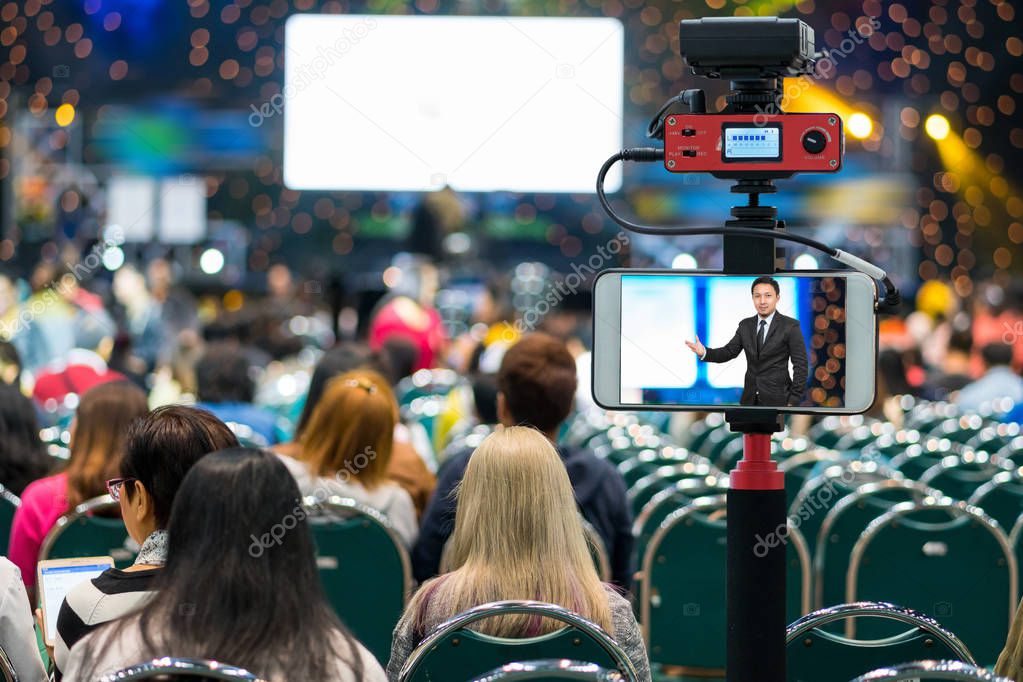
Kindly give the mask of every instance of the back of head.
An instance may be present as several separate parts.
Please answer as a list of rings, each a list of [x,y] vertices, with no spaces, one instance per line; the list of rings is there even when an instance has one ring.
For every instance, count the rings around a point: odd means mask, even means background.
[[[249,403],[254,399],[255,387],[250,372],[250,362],[235,344],[216,343],[209,346],[196,366],[196,378],[199,401],[213,404],[237,402],[237,403]]]
[[[147,395],[132,383],[125,381],[116,381],[98,385],[85,392],[82,396],[75,415],[73,432],[70,445],[70,459],[67,470],[69,507],[73,508],[85,500],[104,494],[106,490],[105,481],[119,475],[124,441],[130,423],[148,412]]]
[[[382,359],[364,344],[353,342],[344,342],[326,351],[317,364],[312,375],[301,415],[296,428],[296,433],[300,436],[307,424],[314,408],[319,402],[329,380],[341,374],[358,369],[372,369],[383,375],[387,375],[387,369]]]
[[[155,410],[132,424],[126,438],[124,455],[121,464],[121,476],[134,478],[141,482],[152,499],[157,528],[166,528],[170,516],[171,506],[183,479],[195,463],[207,453],[239,446],[236,436],[220,419],[205,410],[179,405],[170,405]],[[129,486],[124,489],[130,498],[133,488]]]
[[[49,458],[39,437],[39,431],[35,409],[30,400],[22,394],[18,388],[0,381],[0,484],[15,494],[20,496],[25,486],[33,480],[46,474],[49,468]]]
[[[557,451],[544,435],[529,427],[506,427],[488,436],[471,456],[459,488],[455,525],[448,561],[454,571],[443,578],[440,588],[452,614],[486,602],[505,599],[536,599],[552,602],[573,610],[607,628],[611,627],[608,600],[589,554],[570,479]],[[505,617],[484,625],[484,632],[516,637],[528,633],[529,617]]]
[[[981,355],[986,367],[990,368],[1002,366],[1009,366],[1013,358],[1013,347],[1004,343],[996,342],[985,345],[981,350]]]
[[[317,571],[313,541],[296,482],[276,456],[258,449],[232,448],[203,456],[186,474],[174,502],[168,527],[168,561],[155,583],[156,595],[136,616],[145,655],[210,658],[241,666],[264,678],[331,679],[330,660],[337,654],[357,664],[350,642],[324,598]],[[112,635],[137,625],[128,617],[107,631]],[[334,636],[340,634],[348,644],[339,651]],[[96,643],[97,650],[107,645],[102,637]]]
[[[398,414],[397,403],[386,379],[378,373],[367,370],[354,370],[331,379],[317,404],[301,437],[302,458],[318,476],[343,475],[345,481],[353,479],[368,488],[373,488],[385,480],[393,443],[393,436]]]
[[[954,329],[950,335],[948,345],[948,352],[957,352],[963,354],[968,354],[972,351],[973,343],[972,331],[969,329]]]
[[[554,432],[571,412],[577,385],[576,367],[575,362],[564,343],[547,334],[533,333],[525,336],[506,352],[497,375],[497,386],[512,420],[516,423],[532,426],[546,433]]]

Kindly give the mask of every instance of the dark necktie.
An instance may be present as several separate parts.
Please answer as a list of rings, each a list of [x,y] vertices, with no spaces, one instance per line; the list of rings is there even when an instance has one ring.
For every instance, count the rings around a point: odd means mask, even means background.
[[[760,322],[757,340],[757,351],[759,355],[765,340],[765,334],[766,320],[761,319]]]

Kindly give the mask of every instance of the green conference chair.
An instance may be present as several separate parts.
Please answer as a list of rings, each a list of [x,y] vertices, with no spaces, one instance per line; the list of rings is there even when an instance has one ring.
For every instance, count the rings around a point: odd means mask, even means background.
[[[688,430],[689,440],[682,444],[691,452],[702,454],[702,448],[707,439],[715,432],[721,430],[728,430],[722,413],[712,413],[701,420],[694,423]]]
[[[735,441],[741,442],[743,434],[725,429],[720,429],[712,432],[697,453],[707,457],[710,461],[714,462],[718,460],[722,453],[729,444]]]
[[[865,448],[872,444],[881,436],[894,433],[895,427],[891,423],[871,422],[855,428],[840,437],[832,448],[840,452],[852,452],[858,454]]]
[[[855,490],[861,485],[884,480],[901,479],[901,474],[877,462],[858,460],[854,460],[829,466],[821,473],[808,479],[797,495],[789,510],[790,518],[798,518],[800,531],[814,543],[811,553],[816,550],[816,539],[827,512],[836,505],[841,498]]]
[[[812,473],[821,465],[827,463],[837,463],[842,460],[841,456],[835,451],[822,448],[815,448],[794,455],[779,462],[778,468],[785,473],[786,503],[790,506]]]
[[[728,476],[710,476],[702,478],[681,480],[655,494],[643,507],[635,517],[632,532],[634,539],[634,554],[637,566],[641,565],[646,546],[663,521],[674,511],[686,506],[698,498],[727,493],[728,485]]]
[[[905,451],[909,446],[919,443],[922,437],[919,431],[912,429],[899,429],[893,432],[882,434],[872,443],[863,448],[863,457],[876,458],[888,460]]]
[[[891,666],[874,670],[858,677],[850,682],[926,682],[934,680],[947,680],[963,682],[1013,682],[1007,678],[997,676],[983,668],[958,661],[925,660]]]
[[[570,680],[582,682],[620,682],[624,679],[620,673],[591,663],[561,659],[557,660],[525,661],[506,664],[475,679],[471,682],[527,682],[558,680]]]
[[[309,520],[317,551],[317,564],[326,596],[340,619],[383,665],[389,660],[393,630],[401,616],[412,587],[411,564],[407,553],[399,537],[385,517],[378,511],[348,498],[331,497],[321,502],[308,496],[305,500],[309,515]]]
[[[906,608],[883,602],[859,602],[828,607],[809,614],[789,625],[786,632],[788,682],[843,682],[874,669],[907,661],[938,657],[976,663],[969,650],[958,637],[932,618]],[[855,621],[880,623],[886,631],[897,630],[896,634],[876,639],[862,640],[833,633],[834,626],[843,623],[847,625]]]
[[[904,420],[904,427],[917,430],[924,434],[928,433],[945,421],[958,415],[958,408],[953,404],[942,402],[921,402],[910,410]]]
[[[563,607],[536,601],[520,601],[510,600],[484,604],[457,615],[437,626],[413,651],[402,667],[398,677],[399,682],[420,682],[473,680],[501,666],[518,661],[552,659],[582,660],[619,673],[626,682],[636,682],[637,676],[634,666],[619,645],[600,627],[579,615]],[[469,627],[488,618],[516,614],[527,614],[557,621],[566,625],[547,634],[534,637],[513,639],[482,634]]]
[[[818,447],[833,448],[843,436],[858,427],[873,424],[875,420],[859,415],[847,415],[843,416],[827,416],[810,428],[809,439]]]
[[[968,414],[943,420],[927,433],[928,437],[941,438],[946,438],[955,443],[965,444],[980,434],[983,428],[987,425],[983,417],[977,414]]]
[[[994,453],[999,451],[1023,433],[1023,427],[1018,423],[999,423],[986,426],[965,444],[973,449]]]
[[[930,467],[940,463],[943,458],[958,451],[948,439],[927,438],[910,445],[902,452],[891,458],[890,466],[900,472],[907,478],[917,481]]]
[[[1017,573],[1023,577],[1023,513],[1022,511],[1013,523],[1009,535],[1009,541],[1010,547],[1017,562]]]
[[[580,518],[586,538],[587,546],[594,562],[595,567],[600,578],[604,582],[610,582],[611,578],[611,570],[609,554],[603,540],[593,525],[584,518]]]
[[[1017,436],[995,453],[1002,457],[1011,460],[1023,459],[1023,436]]]
[[[446,395],[457,385],[464,381],[455,371],[447,369],[421,369],[400,381],[397,386],[395,392],[399,405],[403,407],[409,406],[417,398],[439,395]]]
[[[708,477],[716,478],[722,476],[722,472],[711,466],[704,464],[686,462],[679,464],[660,467],[655,469],[628,488],[627,498],[634,516],[640,512],[643,506],[651,500],[654,495],[680,481],[690,479],[704,479]]]
[[[1001,650],[1017,605],[1017,563],[1006,536],[997,523],[976,508],[944,498],[937,501],[899,503],[870,523],[853,548],[847,573],[846,601],[869,600],[888,600],[937,618],[965,642],[982,665],[994,664]],[[846,634],[855,637],[856,624],[851,622]]]
[[[10,532],[15,512],[20,505],[20,499],[10,491],[2,485],[0,485],[0,555],[6,556],[8,552],[8,547]]]
[[[133,544],[119,515],[120,507],[108,494],[83,502],[72,511],[60,517],[45,537],[40,549],[39,560],[100,556],[111,556],[118,568],[125,568],[131,565],[137,553],[137,548],[128,548]]]
[[[986,452],[965,450],[962,454],[948,456],[928,469],[920,476],[919,481],[934,488],[940,489],[945,495],[958,500],[968,500],[979,487],[1001,473],[1007,473],[1013,470],[1012,463],[996,455],[990,455]]]
[[[211,680],[245,682],[263,682],[260,678],[244,669],[215,661],[196,659],[164,657],[145,662],[139,663],[99,678],[100,682],[120,682],[124,680],[161,680],[185,678],[200,680]]]
[[[640,618],[646,637],[648,654],[652,662],[701,669],[705,672],[723,669],[725,665],[726,619],[726,548],[727,530],[725,494],[700,499],[668,516],[655,533],[644,554],[640,579]],[[794,618],[807,610],[810,594],[810,563],[805,541],[797,529],[790,526],[787,547],[787,610]]]
[[[1018,468],[1011,471],[1005,471],[997,473],[987,482],[979,486],[967,500],[969,504],[982,508],[986,514],[992,517],[1005,529],[1011,529],[1023,511],[1023,468]]]
[[[646,448],[621,461],[617,466],[618,470],[622,475],[627,488],[630,487],[643,477],[651,473],[660,467],[686,463],[701,463],[710,466],[710,461],[701,456],[690,454],[686,449],[667,446],[659,449]]]
[[[942,494],[918,482],[893,479],[864,484],[851,493],[841,498],[826,514],[814,540],[815,550],[813,554],[814,574],[814,606],[819,609],[831,605],[843,603],[845,599],[846,575],[851,554],[856,541],[872,520],[900,502],[921,501],[928,497],[938,498]]]

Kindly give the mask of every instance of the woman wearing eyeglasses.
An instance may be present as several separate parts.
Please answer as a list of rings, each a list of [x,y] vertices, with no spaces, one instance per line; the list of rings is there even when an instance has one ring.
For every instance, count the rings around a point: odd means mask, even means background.
[[[388,479],[387,471],[392,452],[394,430],[398,415],[398,406],[387,380],[376,372],[365,370],[354,370],[340,375],[329,381],[299,439],[300,450],[296,459],[283,455],[279,455],[296,480],[303,495],[316,497],[320,502],[331,496],[348,497],[382,512],[389,520],[408,548],[413,544],[418,533],[418,525],[414,505],[408,491]]]
[[[104,623],[119,618],[152,598],[152,584],[165,564],[167,548],[167,526],[173,501],[186,474],[199,459],[211,452],[238,446],[237,438],[222,421],[203,409],[173,405],[157,409],[134,423],[127,433],[120,477],[107,481],[108,492],[120,505],[122,518],[129,535],[140,545],[140,551],[133,565],[125,569],[109,569],[94,579],[78,585],[69,592],[60,610],[57,623],[57,640],[52,657],[56,666],[58,679],[67,662],[70,650],[75,643]]]

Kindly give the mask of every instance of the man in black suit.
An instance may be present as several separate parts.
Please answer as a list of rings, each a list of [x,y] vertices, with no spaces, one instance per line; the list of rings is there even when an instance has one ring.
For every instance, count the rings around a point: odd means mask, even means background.
[[[734,336],[724,347],[707,349],[697,338],[695,342],[685,341],[686,345],[703,361],[719,363],[730,361],[744,350],[747,366],[740,404],[746,406],[792,406],[800,404],[804,398],[808,369],[806,348],[798,321],[776,311],[780,290],[778,282],[768,275],[755,279],[751,288],[753,301],[757,314],[741,320]],[[793,364],[793,376],[789,377],[789,359]]]

